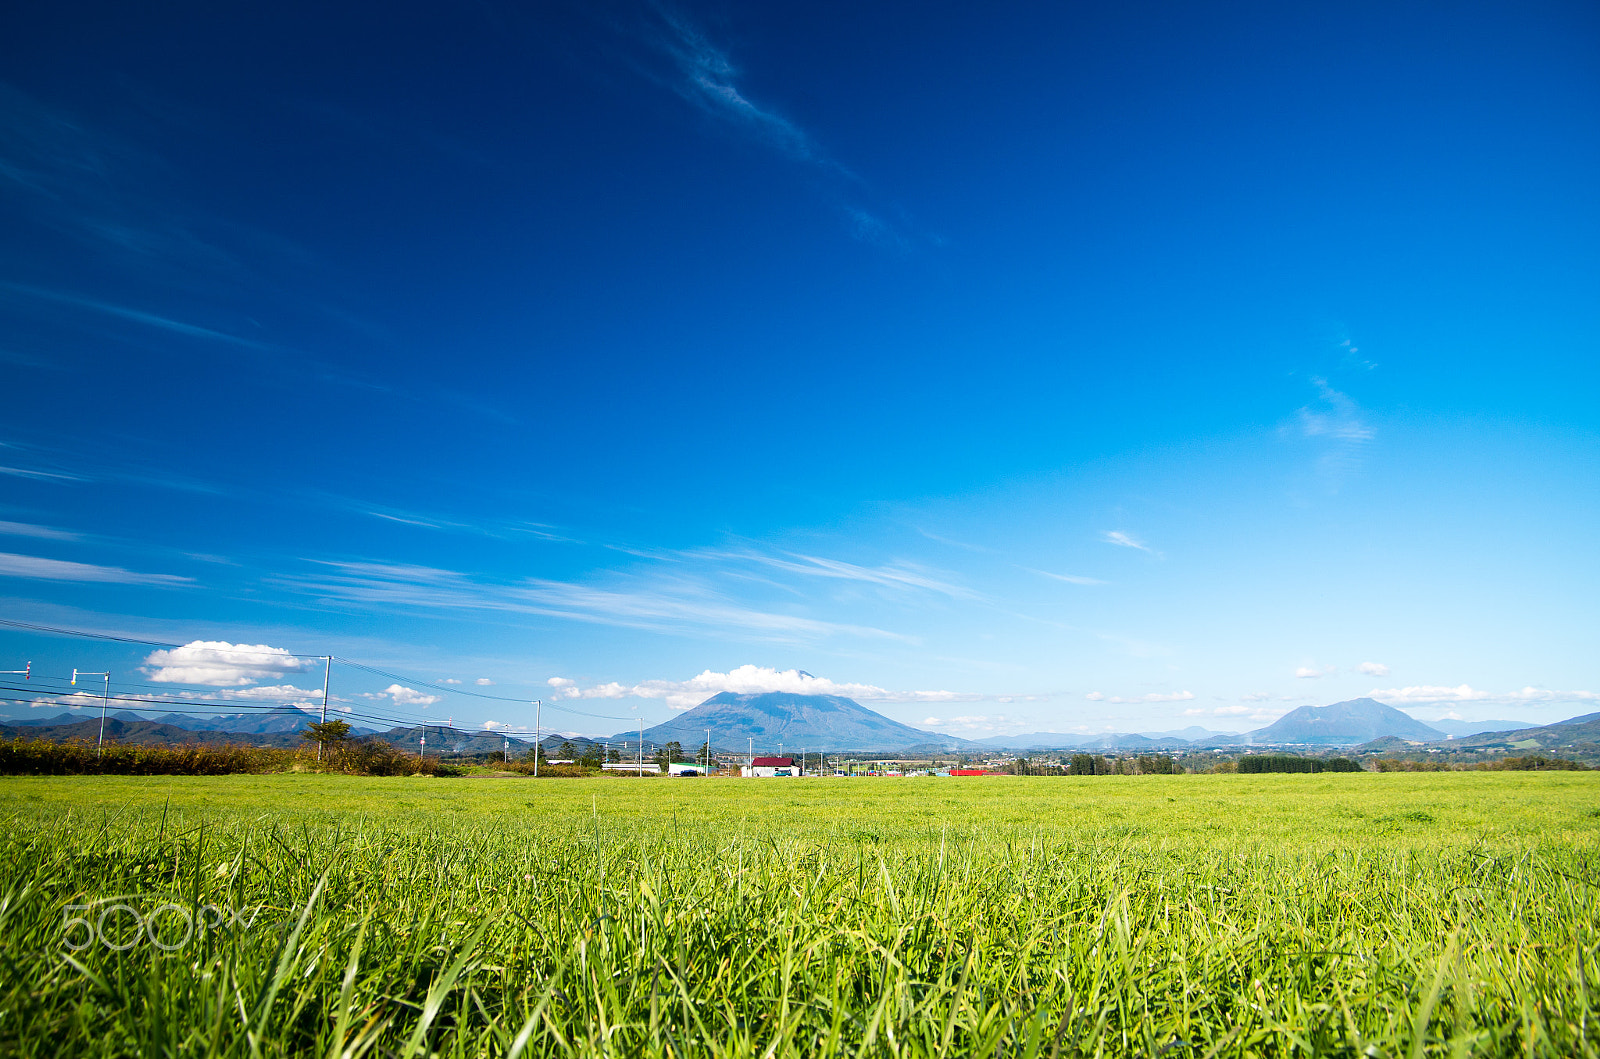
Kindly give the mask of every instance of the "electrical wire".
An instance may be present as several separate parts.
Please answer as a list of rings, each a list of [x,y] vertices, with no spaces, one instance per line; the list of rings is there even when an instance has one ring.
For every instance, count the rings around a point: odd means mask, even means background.
[[[408,683],[444,693],[496,701],[513,702],[528,706],[533,700],[472,691],[409,678],[337,656],[333,656],[335,662],[379,676]],[[631,716],[604,715],[578,710],[553,702],[540,700],[543,706],[579,716],[596,719],[631,721],[637,719]]]
[[[328,658],[342,665],[378,676],[448,694],[488,700],[530,705],[533,700],[485,693],[414,679],[338,656],[285,652],[289,658]],[[0,626],[69,637],[93,639],[167,649],[175,649],[185,645],[62,628],[0,618]],[[595,720],[636,721],[637,717],[626,715],[607,715],[577,709],[555,702],[540,700],[543,706],[563,713]]]

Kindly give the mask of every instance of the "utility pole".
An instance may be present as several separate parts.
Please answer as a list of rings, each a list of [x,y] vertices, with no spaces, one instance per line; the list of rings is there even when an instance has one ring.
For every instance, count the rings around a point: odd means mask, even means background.
[[[710,772],[711,756],[711,742],[710,738],[711,730],[709,727],[706,731],[706,742],[705,746],[706,754],[706,773],[708,776]]]
[[[504,760],[506,764],[509,764],[509,741],[508,737],[503,737]]]
[[[539,759],[541,755],[542,733],[542,700],[537,700],[532,701],[536,708],[536,740],[534,746],[534,769],[533,774],[536,779],[539,773]]]
[[[100,676],[104,678],[104,685],[102,701],[102,714],[101,714],[97,747],[97,758],[103,756],[103,750],[104,732],[109,694],[109,672],[99,673],[81,672],[75,668],[70,683],[74,687],[79,676]]]
[[[327,722],[327,712],[329,697],[329,681],[331,674],[331,656],[325,656],[325,673],[320,722],[325,726]],[[317,760],[321,762],[323,747],[323,742],[319,738],[318,743]]]
[[[420,726],[420,739],[419,760],[425,759],[426,735],[426,730],[425,725]]]
[[[638,757],[638,773],[642,778],[643,774],[642,756],[644,743],[643,735],[644,729],[642,715],[639,722],[640,726],[640,731]]]

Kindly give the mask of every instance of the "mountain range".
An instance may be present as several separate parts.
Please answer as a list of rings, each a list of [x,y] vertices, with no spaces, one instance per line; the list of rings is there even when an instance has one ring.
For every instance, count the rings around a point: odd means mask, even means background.
[[[1430,726],[1387,704],[1368,698],[1295,709],[1266,727],[1245,733],[1217,732],[1198,726],[1167,732],[1085,734],[1042,732],[969,740],[902,724],[842,696],[724,692],[669,720],[644,730],[647,746],[677,741],[691,754],[711,734],[712,743],[720,752],[761,751],[853,751],[913,754],[1087,749],[1156,752],[1266,745],[1359,746],[1388,740],[1381,749],[1414,744],[1448,744],[1451,749],[1497,748],[1546,749],[1600,741],[1600,714],[1589,714],[1553,725],[1533,726],[1519,721],[1441,722]],[[313,711],[288,706],[226,715],[163,714],[150,719],[125,710],[109,716],[105,735],[120,742],[150,745],[236,742],[264,746],[301,746],[300,732],[319,715]],[[488,731],[467,731],[434,725],[377,731],[355,728],[357,736],[376,736],[402,748],[415,749],[425,731],[430,750],[466,755],[502,752],[508,739],[513,755],[525,754],[532,741]],[[100,718],[87,709],[46,718],[0,721],[0,738],[96,739]],[[569,740],[579,750],[599,740],[551,735],[543,741],[547,755]],[[636,729],[612,736],[614,742],[637,743]]]
[[[908,750],[914,748],[954,748],[970,744],[965,740],[927,731],[892,720],[842,696],[797,694],[781,692],[742,694],[723,691],[688,711],[644,731],[647,743],[680,742],[685,748],[702,746],[709,734],[715,747],[754,747],[770,753],[782,747],[787,751]],[[620,732],[614,739],[638,741],[638,732]]]
[[[1361,698],[1322,706],[1301,706],[1266,727],[1247,733],[1252,744],[1287,744],[1341,746],[1353,745],[1384,737],[1395,737],[1409,741],[1430,742],[1445,739],[1445,733],[1421,722],[1393,707],[1369,698]]]

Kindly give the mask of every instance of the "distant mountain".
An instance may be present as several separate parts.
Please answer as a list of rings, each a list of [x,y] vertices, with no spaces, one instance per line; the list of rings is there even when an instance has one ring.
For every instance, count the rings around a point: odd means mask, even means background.
[[[1359,744],[1389,736],[1421,742],[1431,742],[1445,738],[1443,732],[1431,727],[1388,705],[1369,698],[1361,698],[1323,706],[1304,706],[1292,711],[1269,726],[1246,734],[1251,744],[1305,744],[1338,746]]]
[[[128,711],[107,717],[104,732],[106,741],[132,745],[155,746],[173,746],[234,743],[261,746],[297,746],[303,743],[297,733],[261,733],[253,734],[190,730],[165,723],[143,720]],[[56,742],[75,740],[94,742],[99,739],[100,721],[98,714],[88,718],[84,712],[69,714],[67,723],[49,724],[0,724],[0,739],[43,739]]]
[[[1194,744],[1192,740],[1204,738],[1233,740],[1239,738],[1233,733],[1213,733],[1196,726],[1185,730],[1193,736],[1176,733],[1106,733],[1096,734],[1039,732],[1026,734],[991,737],[976,741],[974,745],[987,748],[1019,750],[1088,749],[1111,749],[1157,751],[1190,749]]]
[[[245,734],[296,732],[302,729],[309,723],[319,721],[320,713],[289,706],[280,706],[267,709],[250,711],[234,714],[188,714],[170,713],[153,718],[157,722],[196,731],[216,731]],[[338,714],[334,714],[333,719],[340,719]]]
[[[1450,736],[1459,738],[1478,734],[1510,731],[1535,727],[1537,726],[1525,721],[1499,720],[1473,721],[1447,720],[1430,721],[1431,726]]]
[[[1510,751],[1523,750],[1553,750],[1572,749],[1590,753],[1600,752],[1600,713],[1590,713],[1547,725],[1497,732],[1476,734],[1450,740],[1448,746],[1453,749],[1479,749],[1496,748]]]
[[[1144,732],[1139,734],[1151,739],[1182,739],[1190,742],[1194,742],[1218,739],[1231,739],[1236,738],[1241,734],[1233,731],[1213,731],[1197,725],[1192,725],[1180,730],[1161,732]]]
[[[10,726],[47,726],[73,723],[81,719],[85,714],[81,712],[65,712],[49,717],[36,717],[8,718],[1,723]]]
[[[896,750],[930,744],[946,748],[972,745],[965,740],[911,727],[886,717],[842,696],[782,693],[740,694],[726,692],[715,695],[683,714],[645,730],[646,743],[680,742],[686,749],[702,746],[709,728],[713,746],[741,748],[753,741],[757,750],[776,752],[781,744],[785,751]],[[618,733],[613,739],[638,741],[638,731]]]
[[[1027,734],[996,736],[974,741],[974,746],[1002,749],[1060,749],[1081,747],[1087,745],[1086,741],[1096,737],[1080,733],[1035,732]]]
[[[520,738],[489,730],[464,730],[438,725],[420,725],[394,728],[384,732],[376,733],[376,737],[401,750],[415,752],[421,748],[422,737],[426,735],[426,748],[429,755],[439,754],[468,755],[502,753],[509,742],[509,752],[512,758],[522,757],[532,748],[533,740]],[[554,756],[548,738],[545,742],[547,756]]]

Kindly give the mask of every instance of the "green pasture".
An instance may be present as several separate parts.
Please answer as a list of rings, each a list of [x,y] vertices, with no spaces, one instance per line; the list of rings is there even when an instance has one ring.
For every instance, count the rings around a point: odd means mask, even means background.
[[[1595,1055],[1600,858],[1600,773],[1472,773],[760,780],[355,778],[326,775],[0,778],[0,1053],[159,1055],[1005,1055],[1254,1056]]]

